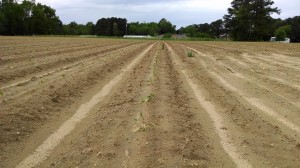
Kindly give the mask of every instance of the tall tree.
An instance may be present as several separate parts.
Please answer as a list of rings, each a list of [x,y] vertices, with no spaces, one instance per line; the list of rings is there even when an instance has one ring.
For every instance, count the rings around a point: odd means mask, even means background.
[[[40,4],[41,3],[35,4],[35,0],[24,0],[20,2],[16,0],[2,0],[0,4],[0,34],[5,35],[20,35],[43,34],[59,34],[62,29],[62,23],[56,15],[55,10],[48,6]]]
[[[158,24],[154,22],[150,22],[150,23],[146,25],[149,27],[149,31],[148,35],[155,36],[157,36],[159,32],[159,28]]]
[[[184,33],[189,37],[197,37],[198,31],[198,26],[195,24],[187,26],[186,27],[182,29],[182,33]]]
[[[91,35],[95,35],[95,26],[93,22],[89,22],[85,25],[86,29],[86,33],[85,34]]]
[[[96,35],[105,36],[111,36],[112,34],[111,32],[112,28],[110,24],[110,23],[109,19],[103,18],[101,19],[99,19],[96,24],[95,29],[95,31]]]
[[[52,9],[51,7],[38,3],[37,5],[33,7],[32,14],[32,20],[34,27],[34,33],[37,34],[56,34],[57,30],[61,29],[61,22],[57,16],[55,14],[55,9]]]
[[[127,20],[122,18],[117,18],[113,17],[111,18],[103,18],[98,20],[95,27],[95,31],[96,35],[105,36],[114,36],[114,27],[115,27],[118,33],[117,34],[118,36],[122,36],[126,34],[126,30]],[[116,26],[113,25],[116,24]]]
[[[224,23],[223,23],[222,19],[218,19],[220,20],[217,20],[213,22],[210,24],[211,32],[215,37],[219,38],[220,36],[221,35],[225,33]]]
[[[164,18],[160,20],[158,24],[159,29],[159,33],[161,34],[170,33],[175,33],[176,31],[176,27],[174,24],[173,26],[171,22],[170,22]]]
[[[3,20],[3,30],[2,34],[7,35],[11,35],[24,34],[24,19],[23,21],[24,15],[21,6],[14,0],[2,0],[1,7],[1,12],[4,17]]]
[[[271,6],[275,3],[271,0],[254,0],[252,3],[251,8],[251,12],[253,20],[252,27],[253,25],[252,34],[252,39],[250,40],[263,40],[263,37],[268,34],[268,29],[272,28],[271,27],[272,18],[270,15],[273,13],[280,13],[280,11],[277,7],[273,8]]]
[[[291,19],[291,41],[296,42],[298,42],[299,44],[300,40],[300,16],[297,16]]]
[[[78,35],[79,33],[78,29],[78,25],[74,20],[72,23],[71,21],[68,25],[69,30],[68,30],[70,35]]]
[[[228,8],[228,15],[225,15],[224,18],[226,24],[225,25],[228,30],[230,33],[231,37],[235,40],[249,40],[251,25],[251,19],[249,11],[250,11],[250,0],[233,0],[231,3],[232,8]]]
[[[147,23],[146,23],[133,22],[128,24],[128,34],[131,35],[146,35],[157,36],[159,32],[159,30],[158,23],[153,22]]]
[[[233,0],[231,3],[231,8],[228,8],[228,14],[224,16],[225,24],[226,27],[230,33],[231,37],[235,40],[243,41],[244,40],[262,40],[265,34],[267,34],[268,30],[271,26],[271,22],[272,20],[270,15],[273,13],[280,13],[280,11],[277,7],[272,9],[272,5],[275,3],[271,0]]]
[[[5,28],[4,23],[5,17],[2,11],[0,9],[0,34],[4,34],[3,33],[5,29],[3,28]]]
[[[199,32],[209,34],[211,34],[211,28],[210,24],[206,23],[202,24],[199,24],[198,28],[199,30]]]

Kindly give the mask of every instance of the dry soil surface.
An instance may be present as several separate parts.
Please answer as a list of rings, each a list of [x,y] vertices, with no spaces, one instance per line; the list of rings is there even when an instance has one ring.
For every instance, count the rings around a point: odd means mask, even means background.
[[[176,42],[80,38],[36,37],[0,37],[0,167],[126,167],[130,168],[143,167],[155,168],[160,167],[300,167],[300,44],[260,43],[209,42]]]

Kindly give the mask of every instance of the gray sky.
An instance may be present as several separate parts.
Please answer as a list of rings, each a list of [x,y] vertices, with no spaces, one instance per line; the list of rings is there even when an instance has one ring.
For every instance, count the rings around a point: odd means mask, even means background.
[[[65,24],[73,21],[84,24],[90,21],[95,22],[99,19],[105,17],[118,17],[127,18],[128,22],[152,22],[150,21],[158,22],[161,18],[165,18],[175,24],[178,28],[192,24],[209,23],[218,19],[221,19],[227,12],[227,8],[230,7],[231,0],[122,0],[50,0],[36,0],[36,2],[40,2],[53,8],[56,9],[56,13]],[[279,17],[283,19],[295,16],[300,14],[300,0],[274,0],[274,7],[279,7],[282,11],[281,15],[273,15],[273,17],[278,18]]]

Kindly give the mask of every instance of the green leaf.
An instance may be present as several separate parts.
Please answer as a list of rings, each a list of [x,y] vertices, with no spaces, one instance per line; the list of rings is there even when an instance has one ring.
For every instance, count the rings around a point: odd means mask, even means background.
[[[189,57],[193,57],[193,52],[192,51],[188,51],[187,56]]]

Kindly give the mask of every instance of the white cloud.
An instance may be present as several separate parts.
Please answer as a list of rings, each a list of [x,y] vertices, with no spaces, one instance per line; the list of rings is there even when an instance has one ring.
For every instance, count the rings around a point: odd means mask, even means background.
[[[288,0],[290,1],[284,0],[274,0],[275,3],[274,6],[279,8],[280,10],[281,8],[281,14],[279,15],[275,14],[271,16],[278,18],[279,17],[284,19],[287,18],[295,16],[299,16],[300,14],[300,1],[298,0]]]

